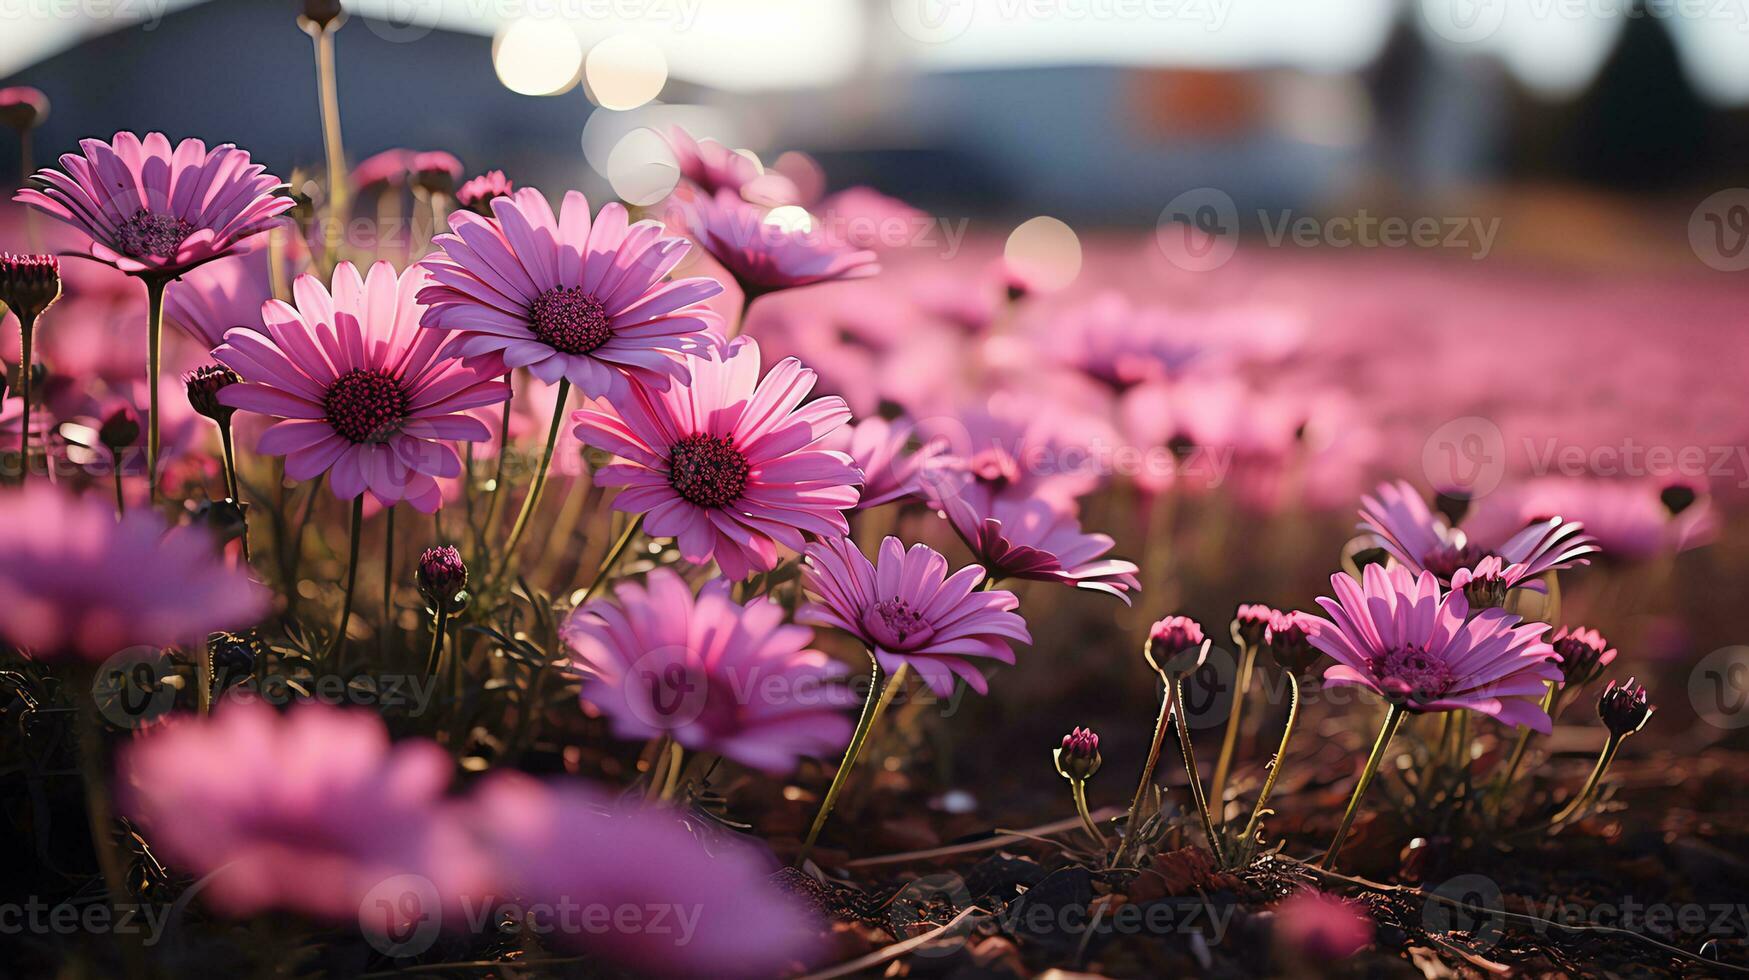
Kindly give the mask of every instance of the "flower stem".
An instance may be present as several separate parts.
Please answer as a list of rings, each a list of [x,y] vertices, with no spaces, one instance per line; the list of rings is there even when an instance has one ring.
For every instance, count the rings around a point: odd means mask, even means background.
[[[561,378],[558,384],[554,411],[540,465],[509,536],[500,559],[497,575],[502,576],[511,566],[515,552],[534,512],[538,506],[544,488],[568,398],[570,383],[568,379]],[[501,447],[501,454],[507,450]]]
[[[493,477],[493,490],[483,527],[489,531],[496,527],[501,510],[501,504],[505,494],[505,464],[510,451],[509,442],[510,415],[514,391],[513,387],[511,396],[503,403],[498,445],[499,450]],[[510,382],[511,376],[508,372],[504,377],[507,384]],[[469,448],[471,453],[474,444],[470,443]]]
[[[395,504],[386,508],[383,569],[382,574],[382,619],[379,634],[379,650],[385,662],[388,654],[389,641],[394,629],[393,600],[394,590],[395,540]]]
[[[1124,832],[1127,838],[1133,838],[1138,828],[1138,821],[1141,805],[1152,780],[1163,745],[1167,725],[1173,706],[1172,682],[1162,672],[1161,677],[1165,686],[1160,709],[1148,757],[1139,783],[1126,819]]]
[[[350,524],[350,538],[348,568],[345,582],[342,607],[336,631],[327,652],[327,658],[332,668],[338,666],[337,659],[344,641],[354,599],[363,520],[363,493],[354,498]]]
[[[877,698],[875,691],[880,679],[880,665],[871,653],[871,681],[869,694],[847,750],[813,821],[797,860],[798,865],[806,862],[858,758],[871,730],[909,674],[909,664],[903,664],[891,676]]]
[[[125,502],[123,486],[123,475],[119,463],[113,468],[113,479],[114,485],[117,517],[118,521],[125,517]]]
[[[160,441],[160,402],[159,380],[162,356],[162,329],[164,297],[167,280],[158,276],[144,277],[148,303],[148,354],[147,379],[149,390],[149,414],[147,440],[147,475],[150,503],[155,507],[158,501],[158,489]]]
[[[1403,719],[1405,713],[1401,706],[1394,703],[1388,706],[1387,714],[1346,809],[1338,830],[1320,864],[1326,870],[1334,870],[1335,857],[1345,841],[1362,799],[1375,776],[1390,742]]]
[[[1288,681],[1290,697],[1290,708],[1278,749],[1244,830],[1243,839],[1248,842],[1253,838],[1281,769],[1296,722],[1300,696],[1298,678],[1291,670],[1285,673]]]
[[[442,660],[443,648],[448,622],[448,611],[441,604],[434,615],[433,634],[426,661],[426,672],[434,677]]]
[[[1522,764],[1527,752],[1527,748],[1534,730],[1527,726],[1521,726],[1518,738],[1511,756],[1492,787],[1492,804],[1497,808],[1508,790]],[[1549,712],[1555,699],[1557,688],[1555,682],[1548,682],[1546,691],[1540,706],[1545,713]]]
[[[21,485],[27,480],[30,470],[29,442],[31,426],[33,339],[36,316],[19,313],[21,336],[21,356],[19,372],[19,396],[21,401],[20,470],[19,480]]]
[[[1178,710],[1176,722],[1181,750],[1193,799],[1198,809],[1211,850],[1218,864],[1225,866],[1224,850],[1216,830],[1201,782],[1187,720],[1183,711]],[[1185,678],[1181,675],[1175,682],[1175,702],[1181,707],[1184,703],[1183,688]]]
[[[331,270],[336,261],[340,243],[339,229],[343,228],[348,212],[348,186],[338,101],[333,32],[326,26],[311,25],[310,30],[315,49],[320,113],[322,120],[328,182],[328,206],[329,229],[324,235],[325,263]]]
[[[1241,651],[1235,688],[1221,748],[1211,781],[1210,796],[1213,801],[1218,821],[1224,823],[1224,792],[1236,747],[1244,701],[1250,686],[1257,651],[1252,645],[1241,641]]]
[[[1551,821],[1551,826],[1562,824],[1576,814],[1583,804],[1592,796],[1611,763],[1625,736],[1612,733],[1607,740],[1587,781],[1573,798]]]
[[[1073,799],[1084,827],[1102,850],[1107,846],[1106,839],[1092,819],[1086,801],[1085,780],[1070,778],[1070,782]]]
[[[594,598],[609,579],[611,571],[616,567],[619,561],[642,526],[643,515],[638,515],[626,528],[604,557],[578,605],[585,603]]]
[[[250,549],[247,518],[240,495],[240,482],[238,476],[235,450],[230,420],[219,420],[217,423],[221,437],[223,465],[228,496],[237,508],[242,525],[240,542],[243,559],[246,564],[250,561]]]

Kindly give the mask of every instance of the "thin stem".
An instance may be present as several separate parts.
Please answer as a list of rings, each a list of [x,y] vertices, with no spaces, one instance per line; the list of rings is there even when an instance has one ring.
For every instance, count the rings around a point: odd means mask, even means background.
[[[1506,765],[1492,787],[1492,804],[1497,807],[1508,790],[1524,760],[1533,731],[1529,726],[1522,726],[1514,749]],[[1555,682],[1547,682],[1547,688],[1540,706],[1545,713],[1550,712],[1557,690]]]
[[[348,568],[345,582],[342,608],[335,634],[326,655],[331,667],[337,667],[337,658],[344,641],[354,599],[363,520],[363,493],[354,498],[350,524],[350,538]]]
[[[679,785],[679,779],[683,769],[684,747],[676,741],[671,743],[669,750],[669,758],[665,776],[658,797],[659,802],[666,802],[672,799]]]
[[[287,615],[294,613],[299,599],[298,578],[300,573],[304,539],[326,473],[318,475],[311,483],[296,526],[282,548],[280,557],[287,600]]]
[[[1405,714],[1401,706],[1394,703],[1388,706],[1387,714],[1335,836],[1320,864],[1325,870],[1334,870],[1334,860],[1346,838],[1362,799],[1374,778],[1390,743]]]
[[[1298,677],[1290,670],[1286,673],[1290,696],[1290,707],[1280,743],[1243,834],[1243,839],[1248,842],[1253,839],[1281,769],[1296,722],[1300,696]]]
[[[644,515],[639,515],[627,527],[603,558],[591,582],[578,605],[585,603],[594,598],[609,579],[611,571],[616,567],[619,561],[642,526]]]
[[[1214,803],[1217,819],[1224,824],[1224,792],[1236,748],[1245,697],[1249,689],[1257,651],[1253,646],[1241,641],[1241,650],[1234,694],[1231,704],[1224,737],[1210,786],[1210,796]]]
[[[506,493],[505,486],[505,468],[510,449],[509,444],[509,436],[511,407],[514,396],[514,387],[510,397],[503,403],[498,443],[499,451],[493,478],[493,493],[488,505],[488,509],[484,526],[487,532],[496,527],[501,509],[501,503]],[[510,382],[511,376],[508,372],[504,377],[507,384]],[[473,444],[469,443],[469,449],[473,449]]]
[[[1173,705],[1172,682],[1162,672],[1161,677],[1165,686],[1160,709],[1148,757],[1125,823],[1125,836],[1132,838],[1137,830],[1141,805],[1152,780],[1163,746],[1166,729]]]
[[[806,862],[862,750],[872,728],[891,700],[898,687],[908,678],[909,664],[902,664],[887,682],[877,699],[875,691],[880,679],[880,664],[870,653],[871,673],[870,691],[850,743],[815,817],[797,859],[798,865]]]
[[[568,379],[561,378],[558,384],[554,411],[539,467],[503,551],[497,573],[500,577],[510,568],[516,550],[534,512],[538,506],[547,478],[548,470],[564,415],[570,384]]]
[[[1225,866],[1224,849],[1217,834],[1201,782],[1187,719],[1183,711],[1178,710],[1176,722],[1181,750],[1193,798],[1197,807],[1212,851],[1218,864]],[[1184,703],[1183,688],[1186,677],[1180,675],[1175,684],[1175,702],[1181,707]]]
[[[326,263],[330,268],[334,265],[339,244],[336,232],[343,225],[348,213],[348,197],[347,176],[338,101],[333,32],[326,27],[311,25],[310,30],[314,42],[317,67],[319,100],[328,177],[329,233],[324,236]]]
[[[1070,778],[1072,797],[1084,827],[1102,850],[1107,847],[1107,841],[1091,817],[1086,800],[1085,787],[1085,780]]]
[[[386,510],[383,569],[382,576],[382,623],[379,633],[379,650],[386,660],[390,637],[394,629],[393,601],[394,591],[395,538],[395,517],[396,507],[391,504]]]
[[[31,428],[33,339],[36,316],[19,313],[21,332],[21,358],[19,372],[19,394],[21,402],[20,429],[20,485],[27,480],[30,470],[29,441]]]
[[[162,329],[164,298],[167,281],[159,276],[148,276],[144,278],[148,303],[148,353],[147,380],[149,388],[149,413],[147,440],[147,475],[150,503],[155,507],[158,501],[158,489],[160,442],[160,390],[159,379],[162,356]]]
[[[1550,822],[1551,826],[1563,823],[1574,815],[1593,794],[1612,761],[1621,744],[1625,739],[1625,735],[1617,735],[1612,733],[1607,740],[1589,777],[1578,793]]]
[[[223,462],[227,491],[232,503],[237,507],[242,526],[240,542],[242,554],[245,563],[250,562],[250,547],[247,517],[240,494],[240,483],[238,475],[235,449],[230,420],[221,419],[217,422],[221,437]]]
[[[435,613],[433,633],[431,642],[426,660],[426,672],[434,677],[441,662],[444,642],[448,623],[448,611],[440,606]]]
[[[119,463],[113,469],[113,477],[117,517],[118,521],[125,517],[125,503],[122,473]]]

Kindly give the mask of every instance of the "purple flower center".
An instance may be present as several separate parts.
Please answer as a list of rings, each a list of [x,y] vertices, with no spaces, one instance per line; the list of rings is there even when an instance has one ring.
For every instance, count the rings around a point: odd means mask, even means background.
[[[340,376],[329,388],[324,399],[328,422],[338,433],[353,443],[381,443],[397,430],[406,417],[408,409],[408,399],[398,380],[387,373],[379,370],[353,369]]]
[[[726,437],[695,434],[680,439],[671,449],[669,459],[669,483],[684,499],[701,507],[715,508],[725,506],[740,498],[746,486],[750,468],[746,458]]]
[[[169,214],[150,211],[143,208],[117,226],[116,243],[120,251],[135,258],[169,258],[174,256],[182,243],[194,230],[194,226],[185,220]]]
[[[1397,649],[1372,660],[1371,668],[1385,694],[1395,702],[1424,703],[1438,700],[1451,688],[1455,680],[1454,672],[1447,663],[1420,647],[1411,646]]]
[[[586,354],[596,349],[613,337],[610,320],[601,301],[578,287],[561,288],[555,287],[538,296],[529,307],[534,334],[543,343],[563,353],[575,355]]]
[[[934,636],[934,627],[902,597],[893,597],[876,603],[865,611],[861,623],[879,645],[894,650],[908,650],[917,648]]]
[[[1439,579],[1448,581],[1459,569],[1472,568],[1485,558],[1490,557],[1490,552],[1466,543],[1461,545],[1444,544],[1422,557],[1422,565],[1425,570],[1433,572]]]

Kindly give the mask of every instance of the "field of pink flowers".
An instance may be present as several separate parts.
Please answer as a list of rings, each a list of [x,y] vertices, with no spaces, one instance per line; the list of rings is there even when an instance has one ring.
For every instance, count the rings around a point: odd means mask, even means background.
[[[834,188],[677,129],[663,134],[681,177],[666,200],[642,208],[467,168],[445,151],[393,150],[349,166],[331,114],[325,169],[277,174],[240,147],[150,133],[93,134],[36,171],[0,216],[5,386],[0,408],[0,792],[8,839],[0,922],[18,976],[1250,976],[1719,975],[1749,970],[1743,726],[1749,726],[1749,648],[1739,647],[1749,455],[1742,286],[1673,267],[1587,275],[1525,262],[1479,267],[1400,257],[1240,254],[1216,271],[1186,272],[1153,231],[1086,233],[1069,276],[976,230],[950,258],[879,233],[927,217],[870,187]],[[49,109],[42,92],[1,89],[0,123],[23,138]]]

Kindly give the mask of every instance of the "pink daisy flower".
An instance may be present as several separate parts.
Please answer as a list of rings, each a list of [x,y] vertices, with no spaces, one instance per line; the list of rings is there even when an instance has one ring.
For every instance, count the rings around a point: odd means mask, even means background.
[[[286,457],[286,476],[302,481],[326,472],[335,496],[350,500],[368,491],[385,506],[405,500],[424,512],[436,511],[443,497],[437,479],[458,477],[462,464],[448,440],[483,441],[492,437],[488,428],[466,411],[505,401],[511,393],[499,364],[471,365],[438,356],[449,332],[419,327],[425,309],[415,297],[428,281],[417,267],[397,276],[389,264],[378,262],[364,280],[349,262],[335,267],[332,295],[313,275],[300,276],[293,285],[297,308],[276,299],[262,307],[265,331],[234,329],[212,356],[245,378],[218,393],[221,404],[282,419],[261,434],[256,451]]]
[[[798,758],[827,755],[847,743],[852,727],[841,709],[856,701],[849,690],[834,683],[847,669],[809,646],[813,635],[808,628],[784,624],[785,610],[765,597],[744,606],[731,601],[729,581],[712,579],[695,598],[686,583],[669,568],[654,569],[643,586],[631,581],[615,587],[616,600],[596,599],[571,614],[562,631],[578,666],[590,674],[581,687],[582,700],[608,716],[615,736],[641,740],[666,733],[688,748],[713,751],[752,767],[780,775],[793,770]]]
[[[863,488],[856,509],[863,510],[906,498],[923,496],[922,472],[946,450],[940,441],[930,440],[912,449],[915,428],[907,419],[889,421],[876,416],[836,430],[822,442],[822,447],[845,452],[863,476]]]
[[[669,812],[622,805],[611,793],[577,782],[541,782],[514,771],[492,774],[462,805],[495,874],[531,908],[630,909],[641,916],[637,927],[601,928],[594,919],[558,916],[551,933],[556,943],[610,960],[640,975],[765,977],[793,975],[819,952],[821,927],[810,913],[770,880],[776,863],[750,846],[731,840],[712,840],[708,846]]]
[[[1337,661],[1325,671],[1325,687],[1354,686],[1365,688],[1413,713],[1471,709],[1508,725],[1525,725],[1547,734],[1552,721],[1538,704],[1548,681],[1562,681],[1558,654],[1543,637],[1548,627],[1540,623],[1523,624],[1519,617],[1496,607],[1473,612],[1462,591],[1444,591],[1433,572],[1367,565],[1361,583],[1340,572],[1330,578],[1337,598],[1318,598],[1329,619],[1312,618],[1311,644]]]
[[[311,703],[297,706],[283,716],[258,700],[222,703],[209,718],[177,717],[122,748],[118,764],[118,800],[121,811],[140,823],[155,850],[180,870],[204,877],[199,891],[211,906],[229,916],[248,916],[270,909],[284,909],[335,921],[357,921],[364,901],[374,887],[397,874],[417,874],[449,884],[451,856],[466,850],[466,838],[449,834],[433,818],[451,780],[453,760],[433,742],[415,739],[393,744],[377,714]]]
[[[235,146],[227,143],[209,151],[201,140],[187,139],[173,147],[163,133],[150,133],[143,141],[133,133],[121,132],[109,143],[93,139],[81,140],[81,153],[61,156],[66,173],[43,168],[32,179],[39,187],[20,190],[14,199],[37,208],[77,228],[91,239],[86,256],[130,274],[172,277],[236,251],[245,240],[270,228],[273,219],[293,206],[293,199],[274,193],[283,183]]]
[[[1139,591],[1138,566],[1128,561],[1104,557],[1116,542],[1109,535],[1084,533],[1077,518],[1041,500],[991,499],[987,510],[977,509],[970,494],[944,497],[942,501],[949,523],[994,579],[1017,578],[1054,582],[1109,594],[1130,604],[1129,592]]]
[[[236,327],[258,328],[261,324],[261,308],[272,296],[266,256],[260,252],[221,260],[194,271],[167,286],[164,315],[209,351],[224,344],[227,331]]]
[[[1643,561],[1705,545],[1719,536],[1719,513],[1708,495],[1680,483],[1671,488],[1646,480],[1563,477],[1547,477],[1504,488],[1478,502],[1464,521],[1465,529],[1476,539],[1504,538],[1555,513],[1581,524],[1609,561]],[[1684,493],[1685,504],[1674,511],[1664,499],[1673,492]]]
[[[709,196],[723,190],[739,193],[743,187],[761,176],[763,169],[758,160],[749,153],[741,152],[710,138],[696,139],[679,126],[671,126],[663,136],[682,176]]]
[[[645,531],[654,536],[676,538],[683,558],[698,565],[714,559],[729,579],[776,567],[778,544],[798,553],[805,548],[804,532],[827,538],[843,536],[850,530],[843,512],[857,505],[860,477],[845,454],[815,447],[818,442],[850,419],[844,400],[833,395],[802,404],[815,385],[815,373],[788,357],[761,378],[759,345],[745,337],[730,341],[712,340],[701,355],[689,358],[691,385],[661,391],[638,386],[624,396],[573,413],[578,440],[621,458],[595,474],[598,485],[624,487],[613,503],[616,510],[645,514]]]
[[[1015,611],[1019,601],[1010,591],[974,591],[986,574],[978,566],[967,566],[949,576],[947,559],[922,543],[905,550],[898,538],[889,536],[882,543],[877,568],[845,537],[808,546],[802,580],[817,601],[798,610],[797,621],[838,628],[862,641],[889,673],[908,663],[939,696],[951,696],[956,676],[982,695],[988,692],[987,680],[970,658],[986,658],[1011,665],[1015,660],[1009,641],[1032,642],[1024,621]]]
[[[98,662],[136,644],[158,647],[201,644],[212,631],[248,627],[269,609],[269,594],[243,572],[223,564],[206,530],[190,526],[167,531],[163,521],[150,509],[135,508],[118,522],[112,502],[100,496],[76,498],[40,482],[25,489],[0,493],[0,609],[0,638],[40,660],[80,659]]]
[[[490,201],[510,195],[514,190],[513,182],[500,170],[493,170],[466,181],[456,192],[457,203],[475,213],[489,216],[491,212]]]
[[[1442,516],[1436,515],[1406,481],[1381,484],[1373,495],[1363,497],[1360,529],[1373,533],[1390,556],[1413,571],[1431,570],[1442,582],[1450,582],[1459,569],[1475,569],[1484,558],[1497,557],[1506,566],[1522,565],[1516,579],[1532,579],[1546,572],[1589,564],[1588,555],[1599,552],[1591,535],[1585,534],[1580,523],[1552,517],[1531,524],[1492,548],[1473,542],[1462,529],[1452,527]]]
[[[829,281],[867,277],[880,272],[876,252],[851,247],[833,239],[816,226],[794,227],[772,218],[772,211],[748,202],[732,191],[722,190],[711,196],[684,202],[681,207],[685,225],[696,240],[736,279],[747,302],[767,293]]]
[[[449,351],[472,358],[500,353],[507,368],[525,367],[543,382],[571,381],[589,398],[623,391],[628,377],[658,389],[689,376],[675,353],[693,350],[718,318],[701,304],[721,291],[721,285],[708,277],[663,281],[691,248],[686,239],[663,236],[660,222],[643,220],[628,227],[625,207],[609,202],[591,222],[587,198],[575,191],[567,193],[558,218],[539,191],[527,188],[491,201],[492,218],[461,211],[450,217],[454,233],[436,238],[440,252],[423,261],[433,281],[419,296],[431,307],[425,325],[459,332]]]
[[[366,190],[380,186],[399,186],[405,182],[415,151],[403,148],[390,148],[368,157],[356,166],[351,175],[352,182],[357,189]]]

